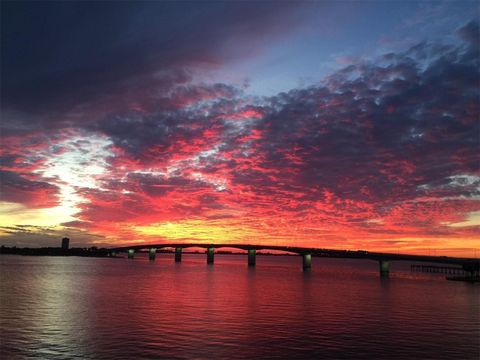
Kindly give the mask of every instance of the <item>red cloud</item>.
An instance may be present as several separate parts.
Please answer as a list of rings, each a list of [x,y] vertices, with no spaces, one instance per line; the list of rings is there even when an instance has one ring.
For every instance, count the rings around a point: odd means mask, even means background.
[[[414,54],[422,49],[418,47],[405,53],[391,54],[379,63],[373,62],[352,65],[335,73],[322,85],[299,89],[267,99],[255,99],[252,106],[240,90],[226,85],[194,85],[183,79],[163,85],[155,96],[146,89],[125,102],[135,111],[122,111],[84,126],[86,134],[101,134],[112,142],[112,155],[106,159],[105,171],[97,176],[98,188],[93,189],[77,185],[77,193],[82,199],[76,223],[69,224],[124,242],[143,239],[146,235],[134,229],[170,222],[179,226],[198,227],[198,233],[210,228],[223,237],[211,241],[229,241],[229,228],[235,241],[378,250],[391,250],[399,245],[410,252],[443,240],[464,249],[476,235],[471,226],[461,226],[471,212],[479,211],[478,124],[477,85],[469,79],[478,75],[478,69],[464,47],[456,49],[457,56],[435,55],[426,70]],[[6,158],[7,198],[34,206],[55,198],[57,189],[36,176],[34,171],[47,165],[34,155],[46,147],[46,142],[25,137],[16,140],[25,142],[28,151],[15,150],[14,138],[10,139],[1,155]],[[52,157],[62,152],[61,147],[50,152]],[[239,229],[245,229],[239,240]]]

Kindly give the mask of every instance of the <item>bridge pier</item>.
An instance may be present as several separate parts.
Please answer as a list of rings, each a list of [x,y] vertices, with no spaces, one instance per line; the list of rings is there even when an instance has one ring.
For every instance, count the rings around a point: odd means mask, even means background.
[[[181,247],[177,247],[176,249],[175,247],[175,262],[181,262],[182,254],[182,249]]]
[[[311,254],[303,254],[303,270],[307,270],[311,269],[312,258]]]
[[[388,277],[389,275],[389,261],[385,260],[379,260],[379,266],[380,276],[383,277]]]
[[[135,250],[133,249],[128,249],[128,259],[133,259],[134,257]]]
[[[248,252],[248,266],[255,266],[256,264],[256,250],[254,249],[249,249]]]
[[[207,264],[213,264],[214,262],[214,247],[211,247],[207,248]]]
[[[149,253],[149,259],[150,261],[154,261],[156,256],[156,250],[158,249],[154,248],[150,248]]]

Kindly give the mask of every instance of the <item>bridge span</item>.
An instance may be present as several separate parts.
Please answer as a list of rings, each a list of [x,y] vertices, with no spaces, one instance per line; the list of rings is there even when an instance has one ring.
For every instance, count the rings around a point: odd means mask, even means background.
[[[271,245],[234,244],[176,243],[162,243],[158,244],[143,244],[111,248],[109,254],[114,255],[118,252],[126,252],[129,259],[133,259],[135,252],[142,250],[148,250],[150,260],[155,260],[157,250],[161,249],[170,248],[174,249],[174,256],[175,262],[181,262],[182,254],[182,250],[186,248],[206,248],[207,263],[214,264],[214,259],[215,249],[224,248],[232,248],[247,251],[248,257],[248,266],[255,266],[256,262],[256,252],[260,250],[269,250],[286,252],[300,255],[303,259],[303,269],[306,270],[310,269],[312,265],[312,256],[319,257],[360,259],[366,259],[378,261],[379,265],[379,274],[383,277],[388,277],[390,261],[407,261],[424,262],[453,265],[461,268],[473,278],[479,276],[480,266],[480,259],[470,258],[461,258],[441,256],[412,255],[406,254],[399,254],[372,252],[361,250],[342,250]]]

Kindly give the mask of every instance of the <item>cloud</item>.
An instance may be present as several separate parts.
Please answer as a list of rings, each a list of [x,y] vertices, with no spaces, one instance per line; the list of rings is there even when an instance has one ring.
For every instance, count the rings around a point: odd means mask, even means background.
[[[14,172],[8,171],[0,170],[0,180],[1,184],[0,189],[0,200],[8,202],[18,203],[35,208],[46,208],[56,206],[58,203],[58,195],[59,191],[58,187],[47,182],[38,181],[34,180],[30,180]]]
[[[352,234],[386,234],[459,236],[464,230],[447,225],[460,222],[471,212],[479,209],[478,125],[477,60],[466,56],[472,49],[467,43],[456,47],[422,43],[403,52],[391,53],[369,62],[353,64],[331,75],[320,85],[291,91],[264,100],[254,99],[250,106],[243,92],[230,87],[215,85],[211,87],[189,85],[171,94],[180,94],[190,100],[177,102],[182,105],[173,111],[162,110],[148,114],[141,113],[108,119],[95,129],[114,140],[118,153],[111,161],[119,171],[112,171],[104,181],[104,191],[90,193],[79,217],[85,220],[99,218],[108,221],[127,221],[142,223],[177,220],[193,217],[206,220],[237,218],[255,228],[266,238],[281,237],[274,220],[281,216],[288,231],[294,231],[305,239],[321,234]]]
[[[302,23],[301,13],[306,4],[287,3],[231,3],[227,6],[221,3],[195,4],[189,3],[141,2],[116,4],[87,2],[56,4],[14,3],[4,2],[1,13],[3,26],[1,35],[2,53],[2,105],[5,120],[3,126],[10,129],[17,126],[41,128],[46,125],[67,126],[81,117],[83,121],[116,111],[123,106],[135,107],[139,100],[154,106],[174,84],[182,84],[196,72],[219,66],[228,61],[248,56],[268,42]],[[189,97],[202,96],[187,90],[172,99],[177,105]]]
[[[479,47],[480,35],[480,27],[478,21],[472,20],[471,21],[467,23],[468,24],[462,26],[457,30],[457,34],[465,41],[469,43],[470,43],[470,45],[477,48]]]
[[[410,52],[391,55],[387,64],[365,63],[350,66],[330,76],[324,87],[295,90],[271,99],[276,109],[257,125],[266,141],[259,141],[259,152],[264,160],[260,167],[280,170],[286,182],[294,182],[306,188],[327,188],[339,196],[377,203],[403,201],[423,195],[420,186],[453,176],[478,175],[478,118],[479,110],[477,89],[479,76],[478,61],[463,58],[471,49],[447,49],[430,59],[415,60]],[[416,52],[431,48],[427,43],[416,48]]]
[[[78,106],[78,119],[72,118],[52,130],[53,142],[39,142],[38,149],[48,145],[53,159],[61,158],[62,151],[71,151],[72,144],[65,145],[65,137],[76,137],[77,150],[96,158],[101,169],[92,181],[75,181],[75,194],[81,198],[74,221],[66,224],[110,237],[136,240],[142,237],[135,229],[166,230],[164,223],[187,224],[193,233],[201,225],[202,239],[209,236],[208,227],[217,229],[216,234],[229,235],[220,228],[249,229],[244,241],[300,243],[304,245],[354,247],[364,244],[397,244],[387,238],[425,238],[433,236],[451,239],[474,238],[471,227],[453,226],[466,220],[469,214],[480,209],[478,147],[479,121],[479,64],[478,47],[474,41],[478,23],[470,23],[456,31],[462,41],[456,45],[422,42],[404,51],[391,52],[371,60],[359,60],[332,74],[315,86],[296,89],[267,98],[249,96],[246,89],[222,83],[196,83],[189,72],[168,68],[154,79],[149,72],[129,77],[129,91],[114,87],[83,108]],[[1,156],[8,163],[22,163],[3,168],[14,198],[38,204],[34,189],[53,196],[55,190],[37,179],[28,179],[22,169],[32,157],[31,153],[17,152],[12,144]],[[92,141],[80,144],[82,137],[103,139],[100,143],[109,151],[94,154]],[[35,167],[50,166],[53,162],[31,162]],[[67,127],[76,129],[67,136],[63,133]],[[22,194],[15,186],[33,191]]]

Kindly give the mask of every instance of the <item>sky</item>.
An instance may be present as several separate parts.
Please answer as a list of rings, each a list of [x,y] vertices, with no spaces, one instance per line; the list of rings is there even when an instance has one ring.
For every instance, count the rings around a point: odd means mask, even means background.
[[[90,2],[1,2],[0,245],[25,247],[59,246],[61,237],[69,236],[72,246],[113,246],[133,244],[186,242],[281,245],[471,257],[480,257],[480,4],[476,1],[302,1]]]

